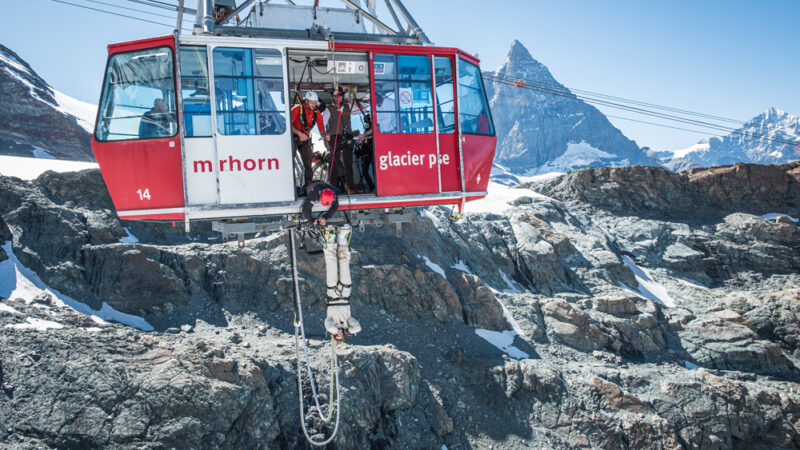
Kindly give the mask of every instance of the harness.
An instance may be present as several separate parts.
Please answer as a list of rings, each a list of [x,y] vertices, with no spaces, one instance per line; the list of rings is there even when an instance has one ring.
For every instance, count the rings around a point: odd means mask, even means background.
[[[300,104],[300,120],[303,127],[303,132],[307,135],[314,126],[314,124],[318,121],[318,117],[319,111],[316,109],[313,110],[313,116],[310,124],[306,114],[306,109],[303,100]],[[297,140],[298,138],[295,134],[294,138]]]

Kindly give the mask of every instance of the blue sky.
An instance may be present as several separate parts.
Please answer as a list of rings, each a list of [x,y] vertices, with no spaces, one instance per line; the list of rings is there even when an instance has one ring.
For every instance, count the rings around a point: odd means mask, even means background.
[[[480,55],[484,70],[495,70],[503,61],[513,40],[520,40],[536,59],[547,65],[557,80],[568,87],[747,121],[772,106],[800,115],[800,23],[800,0],[745,1],[741,0],[672,0],[663,2],[566,0],[557,1],[519,0],[472,1],[468,0],[404,0],[405,4],[436,45],[455,46]],[[48,0],[29,0],[4,4],[6,20],[0,31],[0,42],[18,53],[49,83],[66,94],[91,103],[98,101],[106,57],[106,44],[170,33],[170,28],[75,8]],[[705,135],[610,119],[628,137],[655,149],[676,149],[690,146]],[[108,3],[166,14],[170,12],[150,9],[126,0],[101,0]],[[601,108],[605,113],[642,120],[654,120],[624,112]],[[65,0],[105,9],[112,8],[83,0]],[[150,17],[155,20],[173,24],[174,19]]]

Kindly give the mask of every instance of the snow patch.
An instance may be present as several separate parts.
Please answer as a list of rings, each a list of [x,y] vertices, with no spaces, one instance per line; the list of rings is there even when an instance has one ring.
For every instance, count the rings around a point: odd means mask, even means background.
[[[6,304],[2,303],[0,303],[0,312],[5,312],[16,315],[20,315],[23,313],[21,313],[12,307]]]
[[[446,231],[446,228],[439,218],[429,209],[427,208],[422,211],[422,215],[432,221],[435,227],[438,231],[442,232]]]
[[[131,234],[128,228],[129,227],[124,227],[124,231],[126,232],[127,236],[119,239],[119,242],[124,243],[130,244],[137,243],[139,242],[138,238]]]
[[[17,177],[26,180],[31,180],[36,178],[46,171],[51,170],[57,172],[69,172],[99,168],[97,163],[35,158],[8,156],[0,156],[0,175],[11,176]]]
[[[704,140],[700,142],[685,149],[676,150],[672,151],[673,158],[682,158],[686,156],[691,153],[697,152],[701,152],[709,149],[710,147],[709,142]]]
[[[701,283],[697,282],[697,281],[686,278],[678,277],[677,279],[683,283],[690,286],[703,289],[709,289],[709,288]]]
[[[508,209],[513,207],[510,203],[519,198],[525,196],[535,198],[549,199],[550,198],[529,189],[511,188],[495,182],[490,181],[488,188],[488,196],[482,199],[468,202],[465,208],[466,212],[473,213],[491,213],[500,215]]]
[[[468,274],[473,275],[469,268],[463,261],[464,260],[458,260],[460,261],[456,264],[455,264],[450,267],[461,271]]]
[[[426,256],[416,255],[420,258],[424,259],[426,265],[430,268],[435,272],[440,274],[440,275],[446,279],[446,276],[444,271],[441,266],[437,264],[432,262],[429,258],[425,257]]]
[[[800,222],[800,218],[796,218],[788,215],[789,214],[775,213],[770,213],[760,216],[760,217],[765,220],[772,221],[780,217],[787,217],[794,223],[796,223]]]
[[[29,304],[38,295],[45,293],[52,296],[57,306],[66,306],[80,313],[97,317],[103,320],[114,321],[146,331],[151,331],[155,329],[144,319],[134,315],[124,313],[116,310],[105,302],[103,302],[100,310],[95,310],[87,305],[48,287],[39,277],[36,273],[21,264],[14,254],[11,241],[7,241],[2,247],[9,258],[0,264],[0,296],[7,298],[20,298]]]
[[[37,89],[42,89],[35,86],[21,74],[28,74],[29,76],[33,76],[28,70],[21,65],[11,61],[5,54],[0,53],[0,62],[5,62],[6,66],[2,68],[10,75],[28,88],[31,97],[44,103],[51,107],[56,108],[56,106],[48,99],[41,98],[37,93]]]
[[[606,152],[593,147],[584,141],[579,143],[571,142],[567,144],[567,149],[565,153],[541,166],[534,170],[537,173],[544,173],[562,171],[567,171],[589,166],[603,160],[617,158],[618,155]]]
[[[523,183],[538,183],[545,182],[563,175],[566,173],[558,170],[553,172],[542,173],[537,175],[533,175],[519,176],[519,180]]]
[[[663,304],[667,306],[674,307],[675,303],[664,286],[654,280],[648,270],[639,266],[628,256],[623,256],[623,263],[632,270],[639,285],[639,290],[634,290],[621,283],[622,287],[627,290],[634,292],[643,297]]]
[[[517,335],[516,331],[509,330],[500,332],[492,331],[484,329],[475,329],[475,333],[482,338],[509,356],[515,359],[523,359],[531,357],[528,354],[517,348],[513,344],[514,339]]]
[[[522,291],[518,289],[515,285],[515,282],[508,277],[502,270],[498,270],[502,278],[506,283],[508,287],[508,289],[504,290],[503,293],[521,293]]]
[[[495,296],[496,301],[500,304],[505,320],[510,324],[512,328],[518,335],[522,337],[526,337],[526,333],[522,329],[511,313],[500,299]],[[486,285],[490,289],[495,292],[498,292],[490,286]]]
[[[7,65],[12,66],[18,71],[23,72],[29,73],[27,69],[24,66],[21,61],[8,54],[4,52],[0,51],[0,61]]]
[[[58,106],[56,109],[66,114],[73,116],[77,119],[79,125],[92,135],[94,131],[94,127],[97,111],[97,105],[93,105],[87,102],[84,102],[71,97],[57,90],[53,89],[55,99]]]
[[[27,317],[26,320],[27,323],[19,324],[10,324],[5,326],[5,328],[18,329],[34,329],[40,331],[45,331],[48,329],[58,329],[63,328],[62,324],[57,322],[49,321],[36,318]]]

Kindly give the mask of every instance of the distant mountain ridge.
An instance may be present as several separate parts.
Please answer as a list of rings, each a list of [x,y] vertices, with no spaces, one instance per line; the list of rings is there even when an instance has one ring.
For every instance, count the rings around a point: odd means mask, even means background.
[[[658,165],[658,161],[641,150],[635,142],[624,136],[620,130],[614,127],[602,113],[592,106],[574,97],[556,95],[487,80],[486,84],[498,137],[496,161],[513,173],[530,175],[595,166]],[[512,44],[506,60],[494,74],[498,77],[525,80],[529,87],[533,83],[550,85],[559,90],[567,89],[556,81],[546,66],[533,58],[523,44],[515,40]]]
[[[90,161],[94,160],[90,146],[95,107],[71,98],[53,89],[16,53],[0,44],[0,98],[4,99],[0,105],[0,154],[23,156],[48,157],[60,159]]]
[[[749,121],[737,130],[723,137],[713,137],[702,140],[697,144],[685,150],[675,152],[675,158],[664,165],[674,170],[691,166],[708,166],[733,164],[738,162],[764,164],[785,164],[800,159],[800,155],[794,143],[800,142],[800,117],[774,108],[770,108]]]

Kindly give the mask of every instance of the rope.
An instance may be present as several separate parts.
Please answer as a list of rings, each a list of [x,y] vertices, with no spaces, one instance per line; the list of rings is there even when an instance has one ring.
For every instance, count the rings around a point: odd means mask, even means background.
[[[338,359],[335,349],[335,340],[331,336],[331,374],[328,413],[327,417],[323,414],[310,362],[306,336],[303,324],[302,309],[298,280],[295,247],[295,238],[293,230],[289,230],[290,251],[294,289],[295,309],[295,335],[297,366],[297,378],[301,426],[304,436],[311,445],[319,447],[324,446],[331,442],[338,432],[341,407],[340,403],[340,392],[338,368]],[[316,441],[312,439],[307,430],[302,382],[302,365],[300,357],[301,341],[306,365],[316,409],[319,416],[323,423],[329,423],[333,417],[333,410],[332,406],[335,383],[336,403],[336,418],[332,434],[325,441]]]

